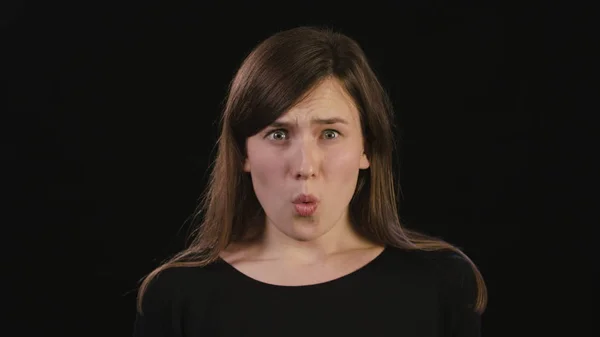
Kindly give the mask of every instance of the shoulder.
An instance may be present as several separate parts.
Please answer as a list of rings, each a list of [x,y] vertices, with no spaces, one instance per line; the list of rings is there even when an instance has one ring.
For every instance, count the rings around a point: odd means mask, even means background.
[[[141,296],[141,312],[137,310],[134,328],[134,336],[159,336],[170,335],[180,329],[179,323],[189,310],[200,316],[205,313],[209,305],[211,293],[217,283],[213,265],[201,267],[170,267],[161,271],[149,280]]]
[[[440,273],[445,274],[450,273],[455,276],[460,276],[466,273],[472,272],[471,264],[467,258],[457,252],[448,250],[441,250],[431,251],[407,249],[392,247],[387,248],[390,257],[398,262],[404,262],[404,263],[419,269],[426,270],[438,274]]]
[[[423,257],[428,263],[430,267],[441,282],[446,285],[453,284],[465,284],[471,280],[475,281],[475,274],[472,263],[468,259],[468,258],[454,251],[447,251],[434,251],[422,252]]]
[[[210,277],[212,264],[208,266],[175,266],[167,267],[159,272],[156,276],[151,279],[148,284],[156,289],[161,289],[168,288],[172,286],[180,286],[183,284],[194,283],[199,280],[207,281]]]
[[[474,308],[477,295],[477,281],[475,268],[471,261],[465,256],[453,251],[434,251],[432,252],[424,252],[424,256],[429,262],[433,275],[436,279],[442,299],[452,305],[464,306],[470,308]]]
[[[395,256],[397,261],[403,261],[403,265],[409,265],[411,271],[418,275],[422,280],[435,286],[442,301],[448,304],[455,305],[462,305],[473,308],[475,304],[478,290],[476,272],[471,262],[464,256],[457,252],[446,250],[433,251],[413,250],[404,250],[397,248],[392,248],[393,254],[389,254]]]
[[[183,267],[179,266],[166,268],[162,270],[148,281],[145,290],[142,295],[142,309],[148,308],[152,309],[158,306],[164,306],[168,304],[173,304],[191,296],[208,292],[215,282],[215,274],[213,271],[214,267],[210,265],[206,266]]]
[[[412,251],[405,254],[409,256],[414,265],[418,267],[428,279],[428,283],[434,286],[437,293],[439,309],[443,326],[444,335],[477,337],[481,336],[481,314],[475,310],[479,291],[475,267],[469,259],[457,252],[443,250],[445,251]]]
[[[425,254],[429,260],[438,286],[438,294],[444,329],[449,335],[456,336],[481,336],[481,313],[476,310],[476,306],[479,292],[479,285],[477,281],[476,268],[468,258],[456,252],[449,251],[429,252]]]

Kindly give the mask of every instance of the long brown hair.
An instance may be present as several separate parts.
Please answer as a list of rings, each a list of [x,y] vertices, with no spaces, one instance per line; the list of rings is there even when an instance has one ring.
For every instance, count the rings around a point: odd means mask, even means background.
[[[247,56],[232,81],[220,124],[221,132],[217,142],[218,148],[209,181],[196,215],[201,220],[190,237],[191,241],[186,248],[159,266],[143,279],[138,295],[138,309],[141,313],[143,294],[154,277],[167,268],[205,266],[218,260],[220,254],[230,243],[251,240],[261,235],[265,222],[265,215],[254,193],[250,178],[243,170],[246,139],[263,129],[292,107],[318,83],[327,78],[337,78],[354,100],[359,112],[365,143],[365,150],[370,162],[370,169],[360,171],[356,190],[349,206],[351,222],[362,235],[374,242],[410,250],[450,250],[462,255],[471,265],[476,277],[478,292],[474,310],[484,312],[487,301],[487,293],[484,281],[476,265],[458,248],[444,241],[404,228],[399,217],[396,198],[399,186],[394,176],[394,116],[388,97],[370,66],[362,49],[353,39],[332,30],[310,27],[300,27],[276,33],[262,42]]]

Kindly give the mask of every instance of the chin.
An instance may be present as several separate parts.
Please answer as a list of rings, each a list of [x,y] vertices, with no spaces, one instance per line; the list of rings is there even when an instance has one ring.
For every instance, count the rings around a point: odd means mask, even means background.
[[[294,223],[294,228],[290,232],[290,237],[303,242],[316,240],[327,232],[329,230],[318,225],[318,222],[307,222],[301,221]]]

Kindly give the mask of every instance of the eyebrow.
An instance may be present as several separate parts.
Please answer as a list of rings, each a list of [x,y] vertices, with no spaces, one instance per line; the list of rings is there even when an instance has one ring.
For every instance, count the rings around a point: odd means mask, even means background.
[[[337,123],[348,125],[349,124],[345,119],[337,117],[332,117],[334,118],[327,118],[323,119],[321,118],[317,118],[311,119],[311,124],[326,125],[338,124]],[[272,123],[269,126],[278,128],[283,127],[289,127],[295,124],[295,123],[283,121],[276,121]]]

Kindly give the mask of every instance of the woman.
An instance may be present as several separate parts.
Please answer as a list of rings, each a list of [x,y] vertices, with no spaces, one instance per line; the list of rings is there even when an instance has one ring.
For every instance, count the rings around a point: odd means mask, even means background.
[[[344,35],[327,30],[301,27],[275,34],[257,46],[242,64],[232,82],[221,125],[217,156],[202,206],[203,220],[188,248],[157,268],[144,279],[139,292],[134,336],[480,336],[480,316],[486,305],[486,288],[478,269],[465,254],[450,244],[402,228],[397,211],[393,172],[393,112],[382,88],[357,43]]]

